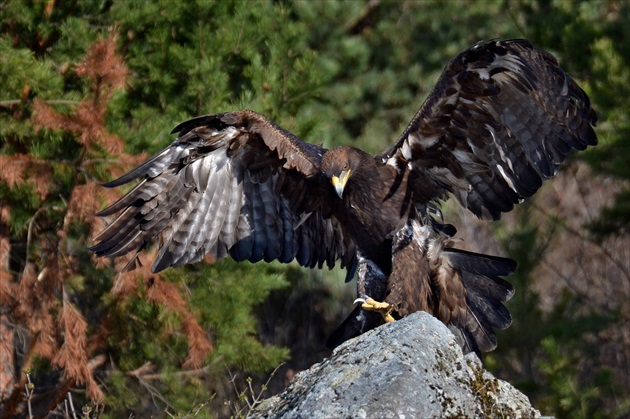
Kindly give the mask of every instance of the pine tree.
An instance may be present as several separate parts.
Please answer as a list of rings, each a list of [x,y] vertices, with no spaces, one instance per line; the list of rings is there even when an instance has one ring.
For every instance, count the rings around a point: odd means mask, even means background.
[[[229,278],[256,277],[256,281],[236,282],[218,305],[217,297],[191,301],[186,289],[204,273],[191,271],[188,282],[176,277],[169,281],[148,271],[147,254],[140,257],[142,265],[134,271],[120,273],[126,261],[96,260],[87,253],[88,239],[105,226],[94,214],[105,203],[117,199],[116,192],[98,186],[98,182],[119,175],[148,156],[126,154],[123,140],[105,126],[110,115],[123,112],[127,104],[123,90],[128,81],[128,68],[117,53],[116,31],[83,47],[87,55],[82,59],[67,56],[64,46],[38,57],[27,48],[19,49],[14,46],[34,39],[39,43],[44,35],[69,41],[59,33],[24,33],[20,28],[10,49],[6,38],[2,38],[9,58],[3,71],[9,74],[11,68],[32,68],[36,74],[18,75],[13,72],[7,81],[23,99],[2,101],[7,110],[2,155],[2,237],[4,266],[2,270],[3,336],[2,412],[9,416],[26,412],[27,406],[36,416],[54,410],[74,385],[86,386],[88,401],[106,403],[114,417],[135,405],[143,406],[145,397],[161,396],[163,409],[186,409],[199,395],[197,377],[225,376],[225,367],[235,366],[244,371],[269,370],[287,356],[285,351],[260,345],[254,338],[250,309],[270,291],[285,284],[271,269],[224,268],[221,274]],[[43,21],[59,17],[68,33],[88,25],[69,16],[59,16],[54,8],[41,10]],[[232,324],[228,332],[211,332],[199,324],[198,319],[213,312],[216,324]],[[26,333],[29,343],[24,357],[12,357],[15,332]],[[144,395],[137,390],[149,377],[156,381]],[[25,399],[23,395],[26,379],[32,380],[34,387]],[[224,302],[238,296],[243,304],[226,307]],[[94,378],[98,377],[111,391],[105,396]],[[208,386],[203,397],[211,400],[214,385]],[[41,83],[33,87],[23,82],[39,77]],[[16,369],[31,370],[30,376],[15,374]],[[55,68],[56,59],[65,60],[64,67]],[[43,386],[54,388],[43,396]],[[135,396],[125,398],[133,387]],[[20,26],[9,19],[7,26]],[[219,379],[219,385],[226,386],[228,381]],[[225,322],[229,318],[241,320]]]

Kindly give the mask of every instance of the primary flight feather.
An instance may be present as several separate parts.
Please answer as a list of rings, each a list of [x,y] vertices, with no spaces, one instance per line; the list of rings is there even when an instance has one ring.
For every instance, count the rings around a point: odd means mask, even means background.
[[[94,252],[102,256],[119,256],[144,249],[156,237],[161,247],[152,269],[156,271],[198,261],[210,252],[216,259],[231,256],[234,260],[296,262],[305,267],[332,267],[338,262],[349,270],[349,277],[358,272],[358,294],[361,302],[329,340],[331,347],[387,321],[421,310],[428,311],[448,325],[466,351],[489,351],[497,345],[494,329],[507,327],[511,320],[503,304],[514,293],[509,283],[501,278],[515,270],[514,261],[455,249],[452,239],[456,229],[442,221],[437,203],[451,196],[481,219],[497,219],[535,191],[556,172],[571,150],[582,150],[598,141],[593,129],[597,119],[585,92],[560,68],[555,58],[524,40],[481,41],[449,62],[430,95],[393,146],[374,156],[352,147],[326,148],[304,142],[256,112],[245,110],[197,117],[174,128],[177,138],[170,146],[124,176],[103,186],[114,187],[138,180],[136,187],[98,215],[115,217],[109,226],[95,238]]]

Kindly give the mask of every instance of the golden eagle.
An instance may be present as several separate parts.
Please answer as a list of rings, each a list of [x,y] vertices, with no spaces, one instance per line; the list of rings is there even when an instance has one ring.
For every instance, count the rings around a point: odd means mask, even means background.
[[[454,228],[442,221],[438,202],[451,196],[480,218],[495,219],[541,187],[542,181],[553,176],[572,149],[582,150],[598,141],[593,129],[597,118],[584,91],[560,68],[555,57],[535,48],[526,40],[481,41],[457,56],[447,65],[432,92],[393,146],[374,156],[349,146],[330,149],[305,142],[256,112],[245,110],[197,117],[174,127],[178,136],[168,148],[105,187],[116,187],[138,179],[139,183],[122,198],[98,214],[117,217],[97,238],[93,251],[102,256],[117,256],[140,251],[158,236],[161,248],[152,268],[153,272],[201,260],[208,252],[216,258],[231,256],[234,260],[296,262],[305,267],[342,265],[352,277],[357,270],[360,303],[330,339],[331,347],[387,321],[421,310],[428,311],[450,326],[465,351],[487,351],[496,348],[495,328],[506,328],[512,320],[503,303],[513,295],[512,286],[500,277],[511,274],[517,265],[508,259],[467,252],[453,247]]]

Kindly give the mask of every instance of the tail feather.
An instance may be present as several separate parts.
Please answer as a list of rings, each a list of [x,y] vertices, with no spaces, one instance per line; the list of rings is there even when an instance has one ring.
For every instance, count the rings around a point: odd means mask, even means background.
[[[495,300],[505,302],[511,299],[514,294],[514,288],[509,282],[497,276],[477,274],[466,271],[463,271],[463,278],[465,286],[467,290],[472,290],[480,294],[485,295]]]
[[[450,264],[454,267],[463,271],[486,276],[506,276],[512,274],[516,269],[517,265],[514,260],[506,258],[476,253],[454,248],[444,249],[444,254],[448,257]]]
[[[465,354],[468,353],[473,352],[477,354],[481,354],[481,349],[480,349],[476,339],[471,331],[459,325],[451,324],[448,327],[455,337],[462,350]]]
[[[480,357],[482,352],[486,352],[494,350],[497,345],[497,339],[494,330],[489,324],[483,313],[469,310],[466,314],[466,319],[464,323],[457,322],[452,324],[455,328],[463,329],[465,335],[468,339],[468,343]],[[465,350],[465,348],[459,343],[463,350]]]
[[[495,329],[505,329],[511,324],[512,318],[504,303],[513,296],[514,290],[511,284],[500,277],[513,273],[516,268],[516,262],[510,259],[475,253],[457,249],[449,248],[444,250],[442,257],[447,257],[450,265],[461,272],[461,276],[466,292],[466,302],[468,310],[464,319],[459,319],[452,325],[451,330],[457,330],[456,337],[464,350],[472,350],[478,353],[491,351],[496,348],[497,344]]]
[[[466,297],[469,309],[479,317],[484,318],[490,326],[499,329],[503,329],[508,328],[512,321],[510,313],[500,300],[494,299],[489,295],[478,292],[475,288],[467,288],[467,292]],[[464,278],[464,283],[466,287],[466,282]]]

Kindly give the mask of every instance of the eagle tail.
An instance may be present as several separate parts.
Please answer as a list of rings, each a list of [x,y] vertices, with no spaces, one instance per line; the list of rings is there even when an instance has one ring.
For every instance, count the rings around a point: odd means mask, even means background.
[[[507,328],[511,323],[511,316],[504,304],[513,296],[514,290],[511,284],[500,277],[511,274],[516,268],[516,262],[510,259],[474,253],[452,248],[443,250],[452,267],[460,272],[462,282],[466,291],[466,301],[467,309],[464,316],[454,320],[449,326],[465,352],[487,352],[496,348],[497,344],[494,330]]]
[[[394,307],[397,317],[403,317],[415,311],[424,310],[430,312],[446,324],[453,333],[465,353],[472,352],[479,354],[493,350],[497,345],[495,330],[507,328],[511,323],[511,316],[504,303],[510,299],[514,292],[512,285],[500,277],[509,275],[516,270],[516,262],[510,259],[470,252],[459,249],[442,247],[442,237],[437,237],[439,252],[429,251],[428,258],[437,257],[444,268],[433,272],[436,276],[429,280],[429,273],[419,269],[407,269],[410,264],[415,268],[421,268],[427,252],[433,245],[425,246],[423,240],[430,230],[401,229],[394,241],[393,271],[386,277],[368,261],[358,265],[359,281],[363,283],[363,288],[359,287],[359,294],[364,294],[379,300],[383,299]],[[346,341],[383,324],[382,314],[364,310],[358,305],[327,340],[326,346],[331,349]],[[389,284],[387,291],[379,289],[378,284]],[[431,287],[425,293],[421,292],[425,287]],[[421,279],[414,282],[410,278]]]

